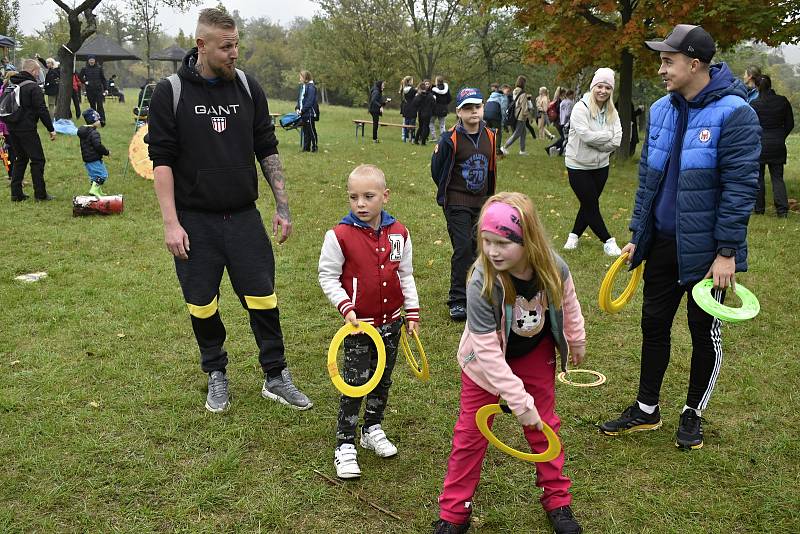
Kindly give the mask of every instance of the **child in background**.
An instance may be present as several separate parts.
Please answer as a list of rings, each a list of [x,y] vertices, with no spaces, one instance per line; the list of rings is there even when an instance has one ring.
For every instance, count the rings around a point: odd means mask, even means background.
[[[103,155],[110,156],[109,150],[102,144],[100,135],[97,130],[101,125],[101,118],[98,112],[91,108],[83,111],[83,117],[87,125],[79,127],[77,134],[80,140],[80,145],[81,153],[91,184],[89,194],[96,196],[106,196],[101,187],[106,181],[108,177],[108,172],[102,160]]]
[[[476,427],[475,414],[483,406],[504,399],[522,426],[532,452],[543,452],[547,447],[547,439],[541,431],[543,421],[558,433],[561,422],[555,412],[556,350],[560,355],[561,368],[566,369],[567,357],[575,365],[581,364],[585,355],[584,321],[568,266],[553,251],[530,198],[520,193],[500,193],[487,200],[479,220],[481,249],[471,273],[467,294],[468,319],[458,350],[462,386],[459,413],[442,493],[439,498],[440,518],[435,525],[436,534],[467,532],[472,504],[488,442]],[[582,531],[571,511],[570,480],[563,474],[564,452],[563,447],[558,457],[548,462],[536,463],[536,485],[544,490],[540,499],[556,534],[576,534]]]
[[[357,327],[361,320],[373,325],[382,337],[386,351],[386,366],[379,384],[367,396],[360,442],[362,448],[373,450],[381,458],[397,455],[397,448],[387,437],[381,425],[386,407],[399,343],[400,329],[404,327],[401,311],[405,309],[405,321],[409,334],[418,331],[419,303],[412,267],[412,246],[409,233],[405,226],[383,210],[389,198],[384,173],[375,165],[359,165],[349,175],[347,187],[351,211],[338,225],[326,233],[319,261],[319,282],[325,294],[347,322]],[[333,463],[338,477],[344,479],[357,478],[361,475],[355,444],[356,431],[362,399],[341,395]],[[345,337],[342,377],[347,384],[359,386],[367,382],[375,371],[377,364],[377,351],[371,338],[364,333]]]
[[[475,231],[481,207],[489,196],[494,194],[496,181],[495,133],[483,122],[483,100],[480,91],[474,88],[464,88],[459,91],[456,98],[456,111],[459,121],[449,132],[441,137],[434,151],[431,162],[431,173],[433,181],[437,184],[437,203],[442,206],[453,251],[451,259],[451,279],[448,299],[449,315],[453,321],[465,321],[467,317],[466,279],[468,270],[475,259],[477,245]]]

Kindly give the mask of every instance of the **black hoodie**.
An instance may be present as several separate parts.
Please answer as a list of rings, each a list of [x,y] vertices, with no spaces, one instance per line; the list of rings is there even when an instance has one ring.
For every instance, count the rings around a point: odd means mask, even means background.
[[[35,83],[28,83],[20,87],[20,105],[19,118],[13,122],[5,121],[10,131],[17,132],[32,131],[36,131],[39,118],[49,133],[55,130],[47,107],[45,103],[44,94],[38,84],[38,80],[26,71],[21,71],[10,78],[11,82],[17,85],[24,81],[31,81]]]
[[[383,96],[381,86],[384,82],[381,80],[377,80],[374,84],[371,91],[370,99],[368,109],[369,113],[374,114],[379,114],[382,106],[386,105],[386,100]]]
[[[267,100],[263,90],[254,78],[247,76],[252,98],[237,77],[232,80],[219,79],[214,83],[207,81],[194,68],[198,50],[194,47],[187,55],[178,71],[182,83],[177,112],[173,113],[172,85],[165,79],[158,83],[151,98],[149,110],[149,155],[155,167],[164,165],[172,168],[175,186],[174,192],[177,209],[212,212],[239,211],[253,206],[258,196],[258,180],[254,156],[260,161],[267,156],[278,153],[273,123],[270,119]]]

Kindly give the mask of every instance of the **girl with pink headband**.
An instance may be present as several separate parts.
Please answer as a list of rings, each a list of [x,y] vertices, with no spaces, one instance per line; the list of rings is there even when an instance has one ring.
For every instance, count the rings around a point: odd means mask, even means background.
[[[554,253],[529,197],[520,193],[500,193],[491,197],[483,206],[479,221],[479,255],[470,273],[467,289],[467,322],[458,350],[462,384],[459,416],[454,429],[453,443],[443,490],[439,498],[440,512],[434,533],[467,533],[472,504],[488,442],[477,427],[475,417],[477,410],[502,398],[522,425],[531,450],[538,453],[547,449],[547,439],[541,431],[543,421],[557,433],[561,422],[555,412],[556,351],[560,356],[560,368],[566,370],[567,358],[574,365],[581,364],[585,355],[584,322],[571,275],[565,262]],[[536,463],[536,485],[544,490],[540,500],[555,532],[563,534],[582,532],[571,511],[571,480],[563,474],[564,447],[553,461]]]

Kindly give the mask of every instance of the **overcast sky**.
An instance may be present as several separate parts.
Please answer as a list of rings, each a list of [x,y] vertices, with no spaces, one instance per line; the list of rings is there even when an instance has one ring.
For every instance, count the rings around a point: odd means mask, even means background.
[[[311,18],[318,8],[317,4],[309,0],[227,0],[223,3],[229,11],[238,10],[244,19],[267,17],[273,21],[287,24],[297,17]],[[20,0],[20,28],[23,34],[30,34],[43,27],[43,22],[56,20],[55,11],[59,9],[51,0]],[[179,28],[183,28],[184,32],[188,34],[194,32],[198,11],[203,8],[215,6],[220,2],[216,1],[203,1],[199,6],[192,8],[186,13],[179,13],[169,9],[162,9],[159,14],[158,20],[166,33],[173,35],[177,34]],[[75,3],[70,0],[65,0],[68,5]]]

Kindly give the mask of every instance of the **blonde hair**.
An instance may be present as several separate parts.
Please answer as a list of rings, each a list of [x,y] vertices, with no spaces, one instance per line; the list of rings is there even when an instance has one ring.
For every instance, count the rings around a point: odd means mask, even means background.
[[[539,88],[539,95],[542,96],[549,95],[549,93],[547,87],[543,86]]]
[[[313,78],[311,74],[308,70],[299,70],[299,75],[302,79],[304,83],[306,83],[310,82]]]
[[[520,215],[523,245],[526,259],[534,271],[534,279],[539,288],[544,289],[550,302],[557,308],[561,308],[563,289],[563,284],[552,248],[530,197],[522,193],[514,192],[500,192],[489,198],[482,208],[477,228],[481,227],[487,207],[494,202],[502,202],[516,209]],[[512,304],[516,298],[516,292],[509,273],[505,271],[498,272],[483,251],[483,247],[479,245],[479,253],[475,265],[480,265],[484,273],[484,280],[481,294],[484,298],[491,299],[494,281],[499,277],[504,289],[506,304]]]
[[[399,92],[402,96],[403,93],[403,89],[408,86],[413,86],[413,77],[411,76],[406,76],[402,79],[400,87]]]
[[[348,186],[351,178],[358,176],[369,176],[374,178],[378,183],[382,189],[386,189],[386,180],[384,172],[377,166],[372,164],[360,164],[350,172],[347,181]]]
[[[609,97],[605,104],[606,118],[607,122],[612,123],[617,119],[617,111],[614,104],[614,93],[612,88],[609,92]],[[594,96],[593,88],[589,90],[589,102],[588,107],[592,118],[596,120],[603,108],[598,104]]]

